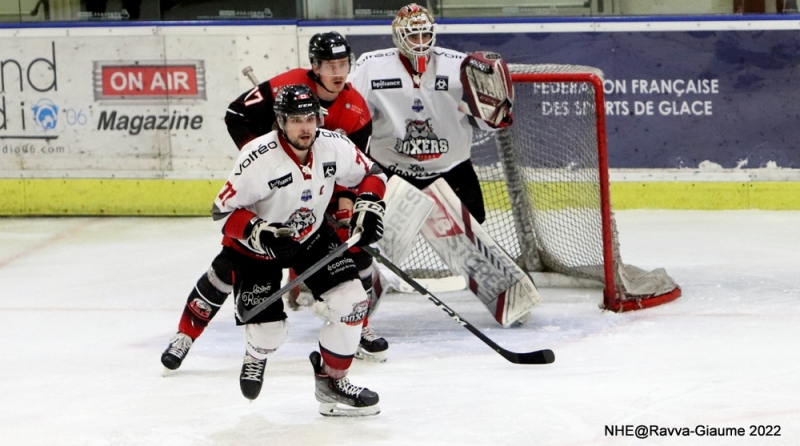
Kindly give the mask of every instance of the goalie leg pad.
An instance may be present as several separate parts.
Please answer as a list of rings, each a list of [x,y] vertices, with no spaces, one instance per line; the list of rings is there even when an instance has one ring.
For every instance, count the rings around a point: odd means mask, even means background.
[[[383,254],[400,264],[411,252],[414,246],[414,242],[425,220],[433,207],[433,201],[417,188],[396,174],[389,179],[384,199],[387,206],[384,220],[385,228],[383,238],[377,243]]]
[[[441,176],[447,183],[458,198],[477,222],[482,224],[485,220],[486,214],[483,195],[480,186],[480,182],[471,161],[468,160],[456,166]]]
[[[469,213],[443,179],[439,179],[425,190],[433,197],[437,207],[429,218],[422,230],[422,234],[434,250],[455,273],[467,276],[469,287],[482,302],[502,326],[507,327],[526,315],[531,308],[539,303],[541,299],[531,279],[502,249],[481,227]]]

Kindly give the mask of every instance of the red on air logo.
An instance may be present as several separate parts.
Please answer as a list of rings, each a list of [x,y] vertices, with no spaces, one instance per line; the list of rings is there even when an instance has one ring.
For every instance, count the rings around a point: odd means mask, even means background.
[[[157,61],[109,62],[101,62],[95,61],[93,71],[95,100],[135,100],[197,99],[206,100],[205,69],[202,61],[191,61],[169,62]]]

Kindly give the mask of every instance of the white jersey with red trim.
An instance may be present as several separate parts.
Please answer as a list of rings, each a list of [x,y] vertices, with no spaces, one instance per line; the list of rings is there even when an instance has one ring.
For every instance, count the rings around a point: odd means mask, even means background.
[[[438,176],[470,158],[473,129],[469,116],[458,110],[463,90],[460,78],[460,64],[467,55],[463,53],[434,46],[425,72],[420,75],[412,75],[401,59],[399,52],[394,48],[363,53],[347,79],[366,100],[373,118],[373,129],[369,155],[386,169],[407,177],[425,179]],[[477,123],[481,129],[492,130],[481,121]]]
[[[361,153],[350,140],[336,132],[321,129],[310,151],[308,162],[304,165],[300,165],[290,148],[285,146],[277,131],[258,137],[243,147],[233,170],[214,203],[213,216],[223,230],[232,212],[238,209],[246,209],[268,223],[281,223],[295,228],[300,235],[294,239],[302,243],[325,223],[324,213],[330,201],[336,183],[349,187],[357,187],[367,177],[373,175],[378,177],[385,183],[386,177],[374,163]],[[259,254],[242,241],[227,239],[227,246],[231,241],[238,249],[245,248],[252,254]]]

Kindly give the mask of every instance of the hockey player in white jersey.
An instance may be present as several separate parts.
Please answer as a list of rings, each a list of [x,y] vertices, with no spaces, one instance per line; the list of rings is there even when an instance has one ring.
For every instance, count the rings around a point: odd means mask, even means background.
[[[491,130],[511,124],[510,102],[491,123],[460,110],[464,94],[461,78],[461,65],[467,54],[435,46],[436,28],[433,18],[425,8],[413,3],[401,8],[392,24],[394,48],[363,53],[358,59],[348,79],[366,100],[373,118],[373,131],[369,154],[390,176],[395,174],[421,189],[441,177],[448,183],[478,222],[484,222],[485,214],[482,193],[470,157],[473,129]]]
[[[233,291],[236,301],[237,325],[245,325],[246,351],[240,377],[241,390],[245,397],[255,400],[262,387],[267,356],[278,348],[286,338],[288,327],[282,299],[277,301],[245,322],[240,317],[280,288],[283,268],[291,267],[300,274],[341,243],[334,230],[323,216],[337,184],[357,189],[357,198],[350,224],[352,233],[360,230],[362,237],[357,246],[373,243],[381,238],[386,176],[345,137],[335,132],[319,129],[323,117],[319,101],[309,87],[304,85],[290,85],[282,88],[276,96],[274,108],[279,129],[256,138],[243,147],[232,172],[214,203],[213,216],[220,226],[224,235],[223,244],[237,276]],[[360,282],[358,272],[350,252],[336,258],[305,281],[317,301],[313,310],[326,321],[319,334],[319,352],[313,352],[310,358],[315,372],[317,398],[323,415],[370,415],[378,413],[378,395],[368,389],[352,385],[346,376],[360,339],[362,321],[368,309],[368,298]]]
[[[371,119],[365,101],[357,91],[343,83],[353,61],[351,48],[344,37],[335,32],[315,34],[309,41],[308,54],[312,69],[297,68],[278,75],[242,94],[230,104],[225,119],[230,134],[239,150],[253,139],[269,132],[275,123],[274,97],[281,85],[304,84],[319,94],[320,104],[328,110],[323,127],[344,134],[363,151],[367,149],[372,129]],[[187,297],[178,325],[178,330],[160,357],[165,370],[178,370],[194,343],[219,311],[233,289],[234,275],[226,254],[220,251],[207,271],[203,273]],[[392,287],[392,276],[384,271],[381,275],[374,270],[372,257],[354,246],[351,251],[360,270],[362,284],[371,296],[370,308],[376,308],[382,295]],[[372,333],[367,316],[364,320],[361,341],[355,357],[379,361],[384,359],[388,346],[388,341]],[[338,202],[339,208],[329,207],[329,211],[343,224],[351,219],[355,195],[345,188],[338,188],[334,195],[334,202]],[[337,229],[342,240],[347,239],[348,228]],[[289,306],[297,310],[297,301],[295,296],[288,299]],[[303,304],[310,304],[304,295]]]

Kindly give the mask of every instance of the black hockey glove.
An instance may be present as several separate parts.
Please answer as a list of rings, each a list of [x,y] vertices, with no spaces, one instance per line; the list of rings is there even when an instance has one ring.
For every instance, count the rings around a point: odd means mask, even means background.
[[[294,257],[300,250],[301,244],[292,238],[298,235],[297,231],[294,227],[288,226],[278,223],[269,224],[265,221],[261,220],[254,224],[248,239],[249,244],[258,252],[265,254],[275,259],[285,260]]]
[[[355,245],[360,247],[375,243],[383,237],[384,228],[382,220],[385,213],[385,203],[373,194],[361,194],[355,202],[353,210],[353,215],[350,221],[350,237],[359,229],[362,233],[361,239]]]

